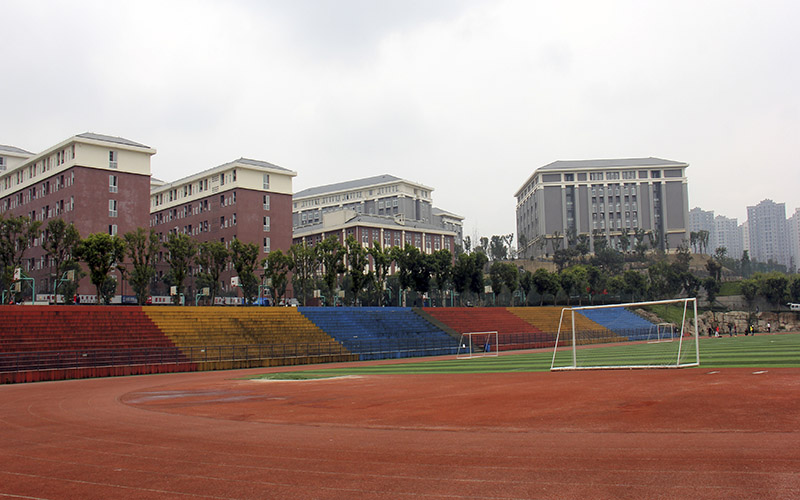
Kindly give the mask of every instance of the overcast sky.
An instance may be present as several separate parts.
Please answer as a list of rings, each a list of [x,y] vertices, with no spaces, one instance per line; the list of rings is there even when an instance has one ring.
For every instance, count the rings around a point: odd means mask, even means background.
[[[386,173],[432,186],[435,206],[465,216],[465,236],[515,233],[515,193],[535,169],[556,160],[605,158],[656,157],[688,163],[690,204],[744,221],[747,207],[767,198],[786,203],[788,217],[800,204],[800,28],[800,2],[760,0],[566,1],[403,0],[59,1],[0,0],[0,60],[5,71],[0,79],[0,143],[38,152],[76,134],[89,131],[128,138],[159,150],[152,160],[152,175],[167,182],[242,157],[267,161],[296,171],[294,190]]]

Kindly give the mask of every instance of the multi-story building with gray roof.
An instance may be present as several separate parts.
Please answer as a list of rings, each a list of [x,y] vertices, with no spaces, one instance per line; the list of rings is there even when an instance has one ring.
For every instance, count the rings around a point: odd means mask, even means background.
[[[451,234],[455,245],[460,245],[463,234],[463,217],[440,209],[433,206],[432,194],[433,188],[387,174],[305,189],[294,194],[293,199],[293,223],[295,239],[328,231],[324,227],[324,215],[345,210],[353,215],[349,219],[354,220],[354,216],[364,216],[357,220],[364,221],[380,222],[379,226],[388,229],[387,223],[401,233],[412,226],[427,228],[443,234]],[[431,242],[433,250],[435,244]]]
[[[523,257],[541,256],[566,243],[566,235],[588,235],[592,244],[595,237],[601,236],[617,247],[621,233],[631,234],[640,229],[652,234],[657,246],[663,249],[675,249],[687,238],[689,221],[688,212],[687,163],[650,157],[646,158],[557,161],[537,169],[515,194],[517,201],[516,213],[519,255]]]

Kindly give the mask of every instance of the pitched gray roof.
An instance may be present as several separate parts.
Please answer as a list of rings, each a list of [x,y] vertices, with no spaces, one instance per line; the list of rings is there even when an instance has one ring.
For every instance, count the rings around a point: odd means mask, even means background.
[[[541,167],[536,170],[553,170],[576,169],[592,169],[630,167],[677,166],[687,166],[686,163],[679,162],[651,157],[647,158],[609,159],[579,160],[560,160]]]
[[[275,165],[265,161],[256,160],[244,158],[240,158],[233,163],[240,163],[260,167],[274,169],[287,172],[288,173],[296,173],[289,169]]]
[[[301,191],[294,194],[294,199],[311,196],[315,196],[326,193],[349,190],[372,185],[383,184],[398,181],[403,179],[387,174],[382,175],[332,184],[310,188]]]
[[[124,138],[110,136],[88,132],[85,133],[79,134],[75,137],[78,137],[93,140],[103,141],[108,142],[115,143],[128,146],[150,149],[150,147]]]
[[[19,154],[32,156],[34,154],[30,152],[13,146],[5,145],[1,145],[0,143],[0,151],[7,151],[7,152]]]

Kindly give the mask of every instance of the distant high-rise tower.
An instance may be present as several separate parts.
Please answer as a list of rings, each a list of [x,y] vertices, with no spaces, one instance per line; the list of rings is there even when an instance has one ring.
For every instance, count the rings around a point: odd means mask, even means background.
[[[796,208],[794,215],[787,220],[787,232],[789,240],[789,248],[791,261],[789,266],[791,271],[792,267],[796,271],[800,265],[800,208]]]
[[[789,242],[787,231],[785,203],[776,203],[771,200],[767,199],[757,205],[747,207],[750,244],[750,258],[762,262],[767,262],[771,260],[779,264],[789,266]]]

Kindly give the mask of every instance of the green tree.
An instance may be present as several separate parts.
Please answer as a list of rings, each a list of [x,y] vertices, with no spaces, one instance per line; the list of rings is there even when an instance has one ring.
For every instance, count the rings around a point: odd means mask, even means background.
[[[67,224],[63,219],[57,218],[49,221],[45,229],[42,245],[50,263],[50,272],[55,304],[58,304],[58,293],[60,278],[73,259],[73,254],[77,245],[80,240],[80,236],[78,231],[72,223]]]
[[[648,234],[646,230],[640,228],[636,228],[634,232],[634,236],[635,242],[634,247],[634,251],[640,261],[645,261],[645,255],[648,249],[648,244],[646,239]]]
[[[627,270],[622,274],[624,285],[623,293],[630,295],[632,303],[636,301],[636,297],[642,298],[648,294],[648,280],[646,275],[634,270]]]
[[[676,269],[680,272],[685,273],[689,271],[692,258],[692,255],[688,246],[684,240],[678,247],[676,251]]]
[[[452,280],[455,291],[459,294],[460,301],[463,302],[463,298],[468,291],[471,277],[472,267],[474,264],[473,254],[459,254],[453,266]]]
[[[748,311],[752,312],[752,307],[758,295],[759,287],[758,282],[754,279],[746,279],[741,281],[740,286],[741,293],[748,305]]]
[[[706,253],[709,241],[710,233],[706,230],[699,230],[697,233],[697,239],[700,250],[700,253]]]
[[[489,274],[493,289],[496,294],[500,294],[504,286],[509,291],[511,304],[513,307],[513,294],[519,285],[519,272],[517,268],[514,264],[507,262],[494,262],[490,268]]]
[[[624,253],[628,253],[630,249],[630,245],[631,241],[629,232],[628,228],[622,228],[618,240],[620,251]]]
[[[508,249],[505,244],[506,240],[503,236],[493,235],[491,238],[489,246],[490,253],[492,260],[498,261],[506,259],[508,254]]]
[[[609,246],[606,246],[597,250],[596,251],[594,256],[591,260],[591,264],[601,269],[606,274],[618,274],[622,272],[624,265],[624,255],[619,251],[614,249]]]
[[[258,246],[254,243],[243,243],[235,237],[230,246],[230,255],[231,261],[238,276],[246,306],[254,303],[258,293],[259,280],[256,271],[259,266],[258,258],[259,252]]]
[[[603,268],[590,265],[586,267],[587,280],[589,291],[591,304],[594,304],[594,296],[598,294],[604,295],[607,291],[609,275]]]
[[[472,293],[478,296],[483,292],[483,269],[488,260],[485,254],[478,252],[474,252],[471,254],[463,254],[459,255],[453,269],[453,282],[455,290],[460,294],[460,299],[463,303],[463,297],[468,293]]]
[[[220,290],[220,277],[226,266],[230,257],[230,253],[223,242],[217,241],[206,241],[199,243],[195,260],[195,264],[199,267],[199,271],[197,275],[197,287],[209,287],[209,300],[211,305],[214,305],[217,296]]]
[[[108,294],[108,288],[107,281],[113,279],[109,275],[113,268],[125,258],[125,241],[105,233],[92,233],[78,243],[75,254],[79,259],[86,263],[89,270],[90,278],[97,291],[97,304],[103,303],[103,296]]]
[[[295,244],[290,247],[288,254],[292,262],[293,275],[292,278],[294,287],[295,295],[300,297],[300,302],[303,306],[307,305],[307,301],[319,264],[318,251],[304,243]]]
[[[527,270],[522,270],[519,277],[519,285],[520,289],[523,293],[522,300],[522,305],[528,305],[528,298],[531,291],[533,287],[533,273]]]
[[[126,244],[128,256],[133,267],[129,280],[137,299],[138,305],[144,305],[148,297],[150,284],[156,273],[155,262],[160,246],[157,233],[151,228],[148,232],[141,228],[124,234],[123,238]]]
[[[788,287],[788,278],[784,275],[778,272],[772,272],[767,274],[760,274],[756,276],[759,282],[759,290],[762,296],[774,307],[779,307],[786,302]]]
[[[383,305],[384,299],[384,290],[389,270],[393,261],[391,248],[382,248],[378,241],[373,241],[373,246],[368,251],[369,256],[372,258],[374,283],[375,283],[376,294],[379,298],[379,305]]]
[[[649,291],[654,299],[659,299],[672,298],[677,296],[683,287],[683,276],[675,267],[669,264],[664,260],[659,260],[648,267],[649,286]]]
[[[789,299],[794,303],[800,303],[800,275],[795,274],[791,281],[789,285]]]
[[[706,292],[708,302],[713,312],[713,305],[719,292],[721,288],[721,283],[711,275],[703,280],[703,287]]]
[[[184,233],[170,233],[164,246],[168,253],[165,259],[169,266],[169,281],[171,285],[176,287],[176,295],[172,297],[175,304],[180,304],[183,293],[184,283],[189,274],[190,264],[193,260],[197,250],[197,242]]]
[[[553,295],[555,303],[555,297],[561,286],[558,275],[549,272],[543,268],[538,268],[533,274],[532,278],[533,286],[540,298],[540,306],[543,305],[545,296],[547,294]]]
[[[284,254],[280,249],[272,250],[267,256],[265,267],[265,277],[268,281],[273,293],[273,305],[277,306],[285,294],[288,284],[288,274],[292,269],[293,263],[291,258],[288,254]]]
[[[326,287],[326,299],[329,305],[333,305],[334,301],[334,296],[337,291],[337,285],[340,275],[346,271],[344,260],[347,251],[336,236],[329,236],[315,246],[322,266],[322,272],[323,282]]]
[[[683,288],[686,293],[688,297],[695,297],[699,294],[699,290],[702,285],[702,281],[689,271],[682,273],[683,284]]]
[[[578,276],[574,273],[570,271],[571,268],[561,271],[558,275],[561,287],[564,292],[566,296],[567,306],[569,306],[571,302],[571,297],[574,292],[578,289],[579,285],[578,280],[579,280]]]
[[[359,296],[370,279],[369,264],[367,257],[367,250],[351,235],[346,240],[348,271],[348,276],[350,279],[351,290],[353,294],[353,305],[357,305],[359,300]]]
[[[752,265],[750,259],[748,250],[744,250],[742,256],[740,260],[740,267],[739,265],[741,271],[742,277],[747,278],[751,277],[752,271]]]
[[[453,271],[453,257],[449,250],[441,249],[431,254],[429,259],[431,272],[437,289],[439,293],[440,305],[444,305],[444,293],[452,279]]]
[[[25,216],[5,216],[0,213],[0,281],[3,290],[10,289],[13,279],[15,268],[21,268],[25,253],[29,249],[39,232],[41,222],[32,220]]]
[[[706,264],[706,268],[709,273],[709,275],[718,281],[721,281],[722,267],[720,263],[714,258],[709,258]]]

